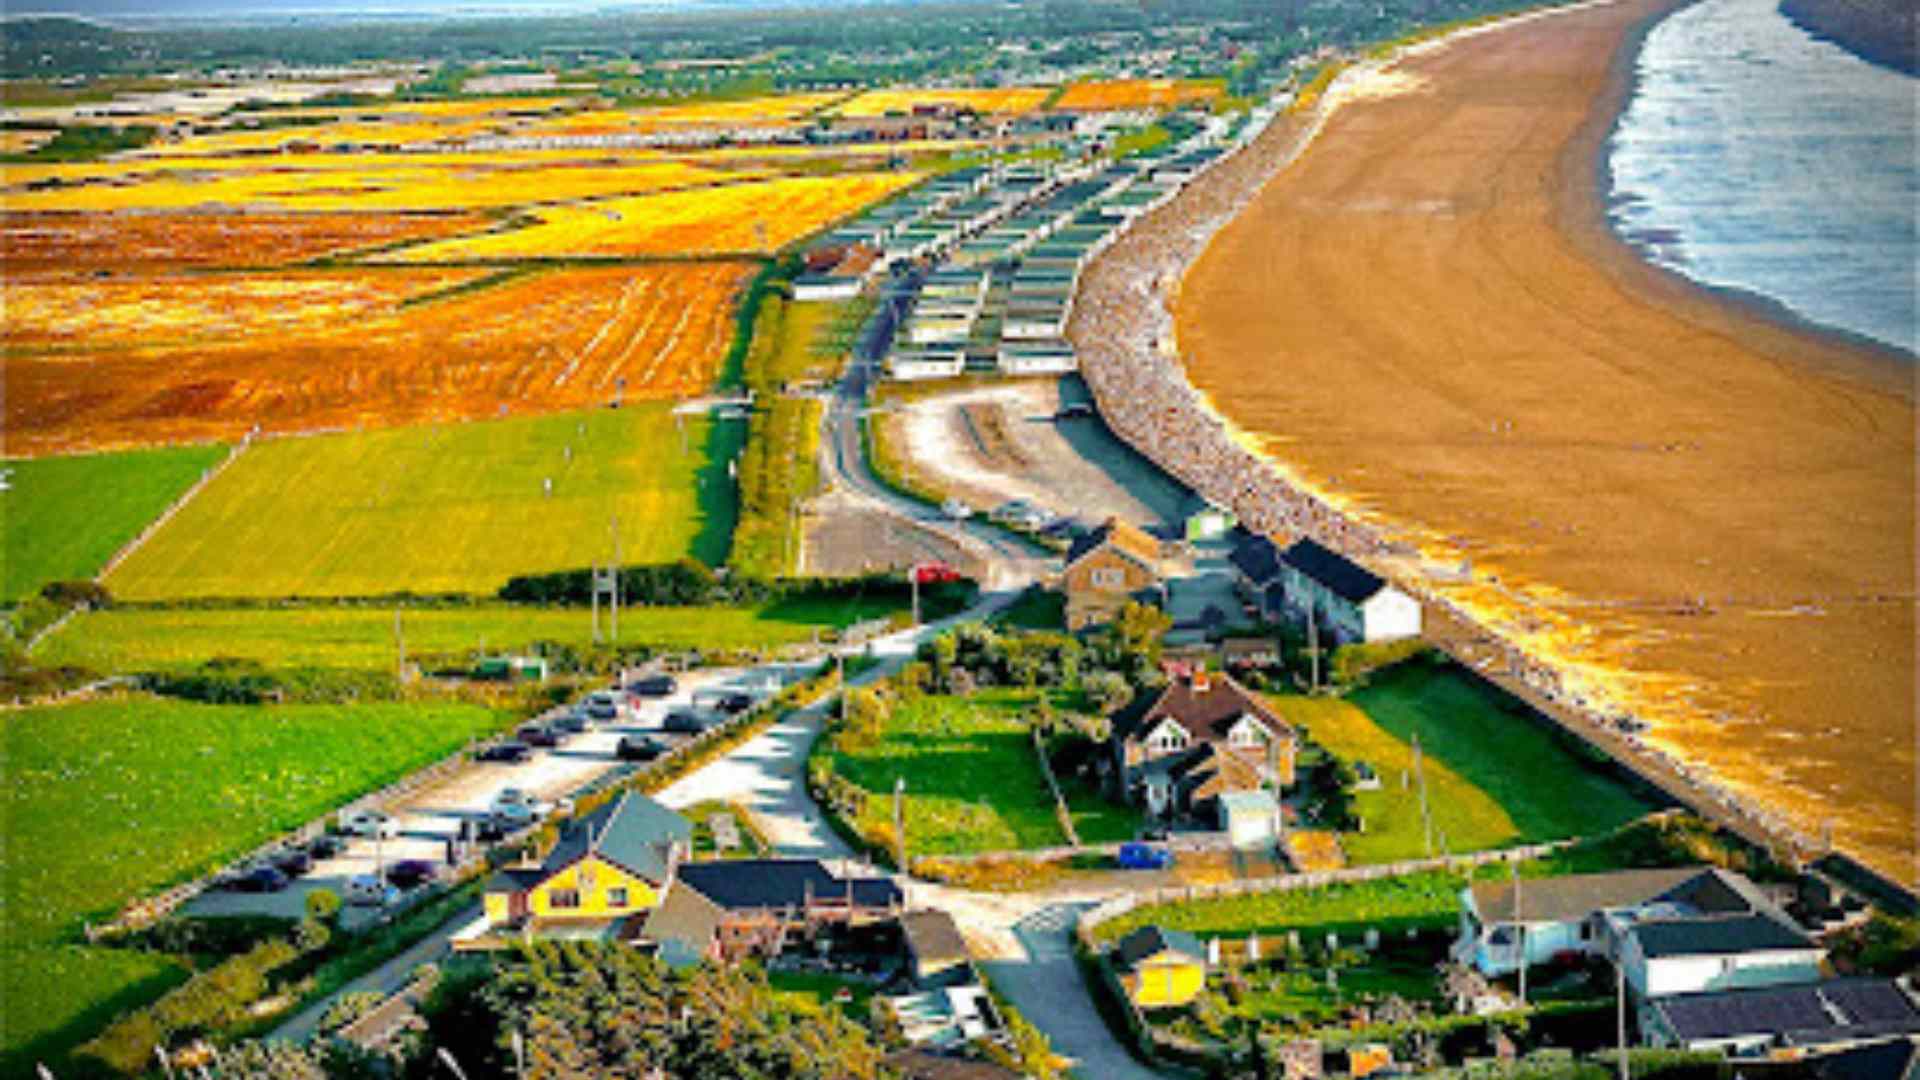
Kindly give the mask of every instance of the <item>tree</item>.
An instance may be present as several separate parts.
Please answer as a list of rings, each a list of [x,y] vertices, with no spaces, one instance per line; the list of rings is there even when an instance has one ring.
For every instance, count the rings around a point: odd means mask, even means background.
[[[1172,625],[1172,618],[1156,606],[1129,601],[1116,616],[1113,626],[1121,651],[1126,656],[1145,661],[1145,667],[1156,667],[1161,659],[1164,637]]]

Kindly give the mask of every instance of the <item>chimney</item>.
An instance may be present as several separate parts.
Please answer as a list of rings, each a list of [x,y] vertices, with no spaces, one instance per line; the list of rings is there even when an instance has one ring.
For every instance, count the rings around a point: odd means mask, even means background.
[[[1204,668],[1196,667],[1191,674],[1190,683],[1192,691],[1196,694],[1206,694],[1211,688],[1210,674]]]

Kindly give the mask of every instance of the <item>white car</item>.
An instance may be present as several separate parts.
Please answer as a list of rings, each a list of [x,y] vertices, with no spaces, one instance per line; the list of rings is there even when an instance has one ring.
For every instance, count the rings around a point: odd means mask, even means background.
[[[551,812],[552,807],[518,787],[509,787],[501,790],[496,796],[490,808],[490,813],[499,821],[516,826],[541,819]]]
[[[963,521],[969,519],[974,513],[974,508],[959,498],[950,498],[941,504],[941,512],[950,519],[957,521]]]
[[[340,827],[342,831],[352,835],[390,839],[396,838],[399,833],[399,821],[391,815],[379,810],[356,810],[341,814]]]
[[[347,879],[344,891],[344,899],[348,904],[358,906],[390,906],[401,900],[401,891],[395,886],[384,882],[380,877],[370,874],[358,874]]]

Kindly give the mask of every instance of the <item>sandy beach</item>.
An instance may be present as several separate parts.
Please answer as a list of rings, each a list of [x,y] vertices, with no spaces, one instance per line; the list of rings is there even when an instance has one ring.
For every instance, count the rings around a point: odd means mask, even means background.
[[[1796,325],[1763,305],[1710,293],[1649,265],[1605,227],[1599,164],[1604,143],[1629,87],[1634,42],[1674,0],[1620,0],[1466,36],[1356,80],[1315,141],[1215,237],[1181,282],[1175,312],[1179,351],[1192,383],[1298,483],[1420,553],[1395,566],[1561,669],[1571,691],[1655,722],[1648,740],[1787,813],[1810,835],[1831,822],[1840,843],[1901,880],[1915,881],[1914,365]]]

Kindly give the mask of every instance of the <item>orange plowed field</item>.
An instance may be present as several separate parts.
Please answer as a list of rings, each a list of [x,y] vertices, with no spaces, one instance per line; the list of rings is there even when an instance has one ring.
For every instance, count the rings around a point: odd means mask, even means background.
[[[0,266],[9,276],[56,274],[63,271],[90,272],[95,268],[171,264],[185,266],[270,266],[371,249],[403,241],[441,238],[485,228],[489,219],[473,214],[367,214],[345,213],[297,214],[66,214],[0,213]]]
[[[1219,80],[1151,79],[1122,79],[1076,83],[1069,86],[1053,104],[1053,109],[1096,111],[1170,107],[1211,101],[1221,96],[1225,88]]]
[[[906,87],[865,91],[833,110],[838,115],[849,118],[871,118],[894,114],[907,114],[918,108],[946,108],[972,111],[983,114],[1021,114],[1037,108],[1053,91],[1044,85],[999,88],[926,88]]]
[[[730,340],[735,299],[753,269],[746,263],[682,264],[508,274],[494,280],[481,271],[424,268],[219,274],[159,274],[129,278],[8,281],[0,378],[5,378],[5,453],[23,455],[237,437],[256,425],[268,432],[297,432],[540,413],[602,404],[623,391],[627,399],[691,396],[710,388]]]

